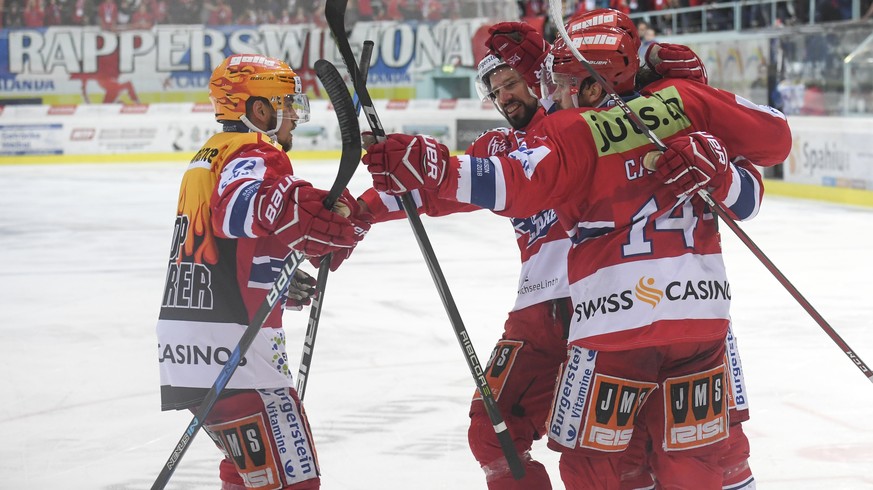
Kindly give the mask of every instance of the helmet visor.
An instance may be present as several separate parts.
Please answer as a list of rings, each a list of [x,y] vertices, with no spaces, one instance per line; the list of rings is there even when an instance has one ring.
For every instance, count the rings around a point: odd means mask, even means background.
[[[483,77],[477,77],[476,82],[477,93],[483,101],[488,100],[495,101],[499,96],[502,91],[514,91],[519,87],[518,83],[525,84],[521,75],[517,73],[514,69],[506,65],[503,65],[491,71]],[[500,77],[500,82],[495,86],[491,86],[491,80],[495,78],[496,73],[508,70],[511,76],[504,77]]]
[[[287,95],[272,97],[271,102],[277,113],[277,118],[294,120],[298,125],[310,121],[310,108],[308,98],[305,94],[285,94]]]

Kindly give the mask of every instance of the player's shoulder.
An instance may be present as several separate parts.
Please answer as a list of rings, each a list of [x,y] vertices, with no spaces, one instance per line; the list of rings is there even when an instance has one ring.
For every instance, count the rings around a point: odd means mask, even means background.
[[[640,89],[641,96],[649,96],[667,91],[672,91],[680,94],[701,95],[714,89],[703,83],[686,79],[676,78],[661,78],[650,83]]]

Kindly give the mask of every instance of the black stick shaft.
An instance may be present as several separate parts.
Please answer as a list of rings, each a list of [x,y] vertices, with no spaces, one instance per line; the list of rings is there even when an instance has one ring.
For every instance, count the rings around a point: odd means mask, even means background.
[[[312,302],[298,373],[296,388],[300,401],[304,398],[309,377],[318,329],[331,262],[332,254],[328,254],[320,261],[316,284],[317,293]],[[365,80],[368,69],[374,43],[370,41],[365,41],[361,57],[360,64]],[[346,90],[344,84],[339,88],[334,88],[338,83],[334,80],[340,76],[333,66],[333,75],[319,74],[319,78],[330,77],[334,79],[328,81],[335,93],[331,96],[331,100],[345,99],[337,90]],[[341,127],[341,131],[349,132],[354,129],[356,140],[359,127],[356,123],[350,128],[346,122],[346,127]],[[356,117],[361,108],[355,93],[354,111]],[[358,145],[357,154],[359,161],[361,152],[359,142]],[[353,162],[346,162],[350,166]],[[355,168],[358,162],[354,162]],[[324,206],[328,206],[327,201]]]
[[[400,199],[453,327],[455,334],[464,353],[466,362],[475,381],[503,452],[514,478],[519,479],[524,478],[525,470],[500,411],[493,397],[490,387],[453,299],[432,247],[422,224],[412,197],[408,194],[403,194]],[[386,134],[366,87],[363,83],[354,61],[354,57],[345,32],[344,23],[346,0],[327,0],[325,6],[326,20],[335,39],[341,55],[348,70],[373,134],[377,141],[385,141]]]

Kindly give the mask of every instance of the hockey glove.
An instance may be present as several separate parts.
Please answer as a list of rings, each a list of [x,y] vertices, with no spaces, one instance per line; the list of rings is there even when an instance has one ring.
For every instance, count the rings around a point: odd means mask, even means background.
[[[664,43],[652,43],[646,50],[645,59],[647,66],[665,78],[682,78],[701,83],[708,84],[708,79],[705,67],[694,51],[683,45]]]
[[[286,294],[286,300],[284,309],[300,311],[302,307],[310,304],[312,299],[316,293],[316,281],[313,277],[297,268],[292,279],[289,284]]]
[[[358,243],[365,237],[371,226],[372,220],[372,216],[362,210],[356,199],[354,199],[347,189],[345,190],[334,206],[334,211],[348,218],[352,225],[354,230],[354,242],[351,247],[333,251],[331,255],[330,270],[335,272],[342,262],[349,257]],[[314,257],[309,261],[314,267],[320,267],[321,257]]]
[[[355,225],[348,219],[333,211],[324,208],[323,201],[329,192],[314,188],[309,183],[287,175],[283,181],[276,184],[272,192],[266,196],[257,207],[256,218],[260,223],[272,225],[272,234],[284,241],[291,248],[302,252],[309,257],[319,257],[335,251],[351,248],[356,242]]]
[[[372,175],[374,188],[392,195],[403,194],[415,189],[437,190],[445,175],[446,166],[450,156],[448,148],[431,137],[422,135],[414,136],[402,134],[390,134],[384,142],[373,144],[368,149],[362,160]]]
[[[726,148],[718,138],[706,132],[696,132],[678,136],[666,142],[668,148],[656,162],[656,175],[671,188],[677,197],[681,199],[694,194],[701,189],[710,188],[717,189],[723,185],[730,185],[730,179],[726,178],[730,168],[730,163]]]
[[[542,65],[551,48],[550,44],[544,39],[542,34],[529,25],[521,22],[501,22],[489,28],[490,37],[486,41],[486,45],[492,54],[500,58],[522,75],[529,87],[539,87]]]

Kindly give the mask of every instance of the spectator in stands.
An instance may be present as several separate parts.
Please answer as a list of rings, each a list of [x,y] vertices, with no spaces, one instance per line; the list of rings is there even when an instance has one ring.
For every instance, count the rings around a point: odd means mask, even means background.
[[[643,64],[646,57],[646,53],[650,45],[658,41],[655,40],[656,35],[655,30],[651,27],[649,23],[643,20],[638,20],[636,26],[637,24],[638,35],[641,41],[641,44],[638,52],[639,58]]]
[[[232,23],[233,19],[233,13],[231,8],[225,0],[214,0],[214,3],[207,0],[204,4],[204,12],[207,18],[206,25],[214,26],[217,25],[228,25]]]
[[[235,24],[240,25],[256,25],[258,22],[258,17],[257,10],[248,6],[241,14],[237,16]]]
[[[371,0],[357,0],[359,20],[362,21],[372,21],[375,17],[374,12],[373,5]]]
[[[121,31],[126,30],[131,28],[131,20],[136,8],[135,0],[118,0],[119,3],[117,19],[117,30]]]
[[[48,0],[45,10],[44,25],[47,26],[52,26],[63,25],[62,9],[60,5],[57,0]]]
[[[195,24],[199,22],[201,6],[198,0],[175,0],[168,3],[167,22],[171,24]]]
[[[27,27],[44,27],[44,22],[45,12],[42,4],[42,0],[27,0],[23,14],[24,26]]]
[[[115,0],[103,0],[98,7],[98,16],[100,28],[105,31],[109,31],[113,32],[116,30],[118,22],[118,9]]]
[[[70,17],[71,25],[92,25],[91,19],[92,17],[92,5],[86,0],[75,0]]]
[[[155,24],[162,24],[167,23],[168,15],[168,9],[167,0],[151,0],[151,4],[150,11],[153,15]]]
[[[141,30],[146,30],[151,29],[155,23],[153,14],[149,9],[149,4],[145,0],[141,0],[136,10],[131,18],[130,25],[131,28]]]

